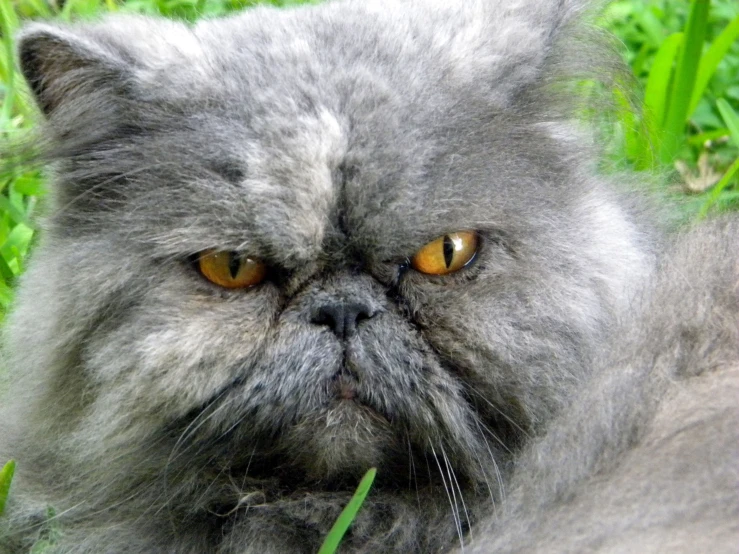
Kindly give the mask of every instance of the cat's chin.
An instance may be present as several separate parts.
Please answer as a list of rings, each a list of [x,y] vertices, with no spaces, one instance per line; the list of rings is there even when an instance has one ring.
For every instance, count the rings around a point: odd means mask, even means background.
[[[278,438],[270,455],[260,459],[250,458],[248,467],[237,467],[231,469],[238,482],[240,473],[248,474],[248,480],[281,497],[288,491],[302,493],[309,491],[314,494],[352,491],[366,471],[373,467],[378,468],[378,484],[390,489],[407,488],[409,473],[414,466],[427,468],[430,454],[416,444],[384,415],[357,396],[347,395],[347,397],[338,397],[330,404],[303,419]],[[424,472],[414,479],[417,485],[431,485],[435,475]]]
[[[360,402],[357,398],[339,398],[324,411],[308,417],[289,431],[286,439],[289,443],[297,465],[304,469],[307,480],[316,481],[329,481],[340,480],[348,476],[354,478],[369,468],[385,465],[388,459],[398,456],[398,440],[389,420],[369,406]]]
[[[447,403],[444,410],[435,411],[427,398],[414,391],[404,393],[401,387],[388,389],[388,384],[376,378],[377,370],[367,359],[357,358],[347,365],[341,358],[327,362],[323,378],[302,386],[299,391],[305,399],[300,413],[293,413],[281,419],[272,418],[260,427],[259,411],[236,426],[228,420],[228,431],[224,434],[218,426],[215,441],[210,434],[205,440],[213,445],[213,450],[204,450],[203,455],[217,476],[203,475],[202,487],[220,491],[209,509],[215,513],[227,513],[238,506],[274,504],[298,500],[308,493],[315,498],[332,498],[353,492],[363,475],[372,467],[378,470],[373,489],[390,496],[407,494],[408,489],[434,495],[444,494],[452,474],[456,486],[475,491],[496,476],[487,473],[479,460],[492,455],[489,448],[470,454],[467,450],[464,405]],[[222,402],[242,403],[241,382],[230,388],[234,396]],[[208,408],[218,414],[224,394],[220,392]],[[209,485],[213,478],[224,485],[222,489]],[[196,417],[207,422],[209,412],[201,412]],[[447,436],[442,433],[445,424],[455,432]],[[186,429],[193,426],[192,422],[186,422]],[[430,365],[429,374],[433,375],[434,367]],[[412,413],[408,406],[418,407]]]

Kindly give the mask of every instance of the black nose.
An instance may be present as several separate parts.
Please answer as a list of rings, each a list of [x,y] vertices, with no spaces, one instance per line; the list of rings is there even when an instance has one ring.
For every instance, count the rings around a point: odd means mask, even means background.
[[[371,318],[375,315],[371,308],[365,304],[361,303],[350,303],[337,301],[325,304],[316,310],[311,320],[313,323],[330,327],[336,336],[341,339],[345,339],[352,335],[356,330],[358,324],[363,320]]]

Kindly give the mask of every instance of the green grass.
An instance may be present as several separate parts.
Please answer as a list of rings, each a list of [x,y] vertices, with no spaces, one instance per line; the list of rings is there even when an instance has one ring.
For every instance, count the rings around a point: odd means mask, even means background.
[[[336,521],[319,550],[318,554],[333,554],[337,549],[346,532],[355,518],[361,508],[363,503],[371,488],[376,475],[376,468],[370,468],[363,477],[358,486],[353,496]]]
[[[626,59],[643,91],[641,108],[635,110],[625,106],[618,114],[612,158],[636,171],[680,172],[672,178],[682,184],[681,191],[689,196],[683,204],[691,217],[702,217],[712,211],[739,209],[739,177],[736,170],[736,161],[739,156],[739,143],[733,138],[731,128],[739,113],[739,4],[734,0],[622,0],[610,4],[603,21],[624,43]]]
[[[2,515],[4,511],[15,469],[15,462],[10,459],[0,470],[0,515]]]
[[[23,263],[33,237],[34,227],[31,216],[36,205],[36,198],[43,192],[42,179],[38,172],[31,169],[17,168],[0,173],[0,317],[12,299],[12,287],[16,278],[23,271]],[[20,25],[19,18],[9,0],[0,0],[0,35],[2,39],[2,50],[0,57],[0,146],[3,140],[15,137],[23,130],[33,126],[34,110],[27,100],[27,95],[22,94],[23,86],[14,66],[13,45],[13,34]]]

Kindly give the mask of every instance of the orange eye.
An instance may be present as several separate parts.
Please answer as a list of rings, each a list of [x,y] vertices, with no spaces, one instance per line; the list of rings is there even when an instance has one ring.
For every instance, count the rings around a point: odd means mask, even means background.
[[[466,266],[475,256],[478,246],[478,235],[472,231],[459,231],[459,232],[447,234],[425,245],[412,257],[411,264],[414,269],[422,273],[436,275],[445,275],[459,270]]]
[[[214,284],[226,288],[232,289],[247,288],[258,284],[263,281],[266,275],[266,268],[265,264],[232,251],[226,251],[206,250],[199,255],[198,262],[198,267],[203,276]]]

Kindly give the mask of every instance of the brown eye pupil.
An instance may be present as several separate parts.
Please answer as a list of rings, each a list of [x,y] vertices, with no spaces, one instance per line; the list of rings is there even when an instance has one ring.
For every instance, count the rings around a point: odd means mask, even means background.
[[[455,249],[454,243],[451,238],[446,234],[443,239],[443,253],[446,266],[448,269],[451,265],[453,260]]]
[[[232,279],[235,279],[239,272],[241,265],[241,259],[239,255],[235,251],[230,251],[228,255],[229,255],[228,264],[228,268]]]

